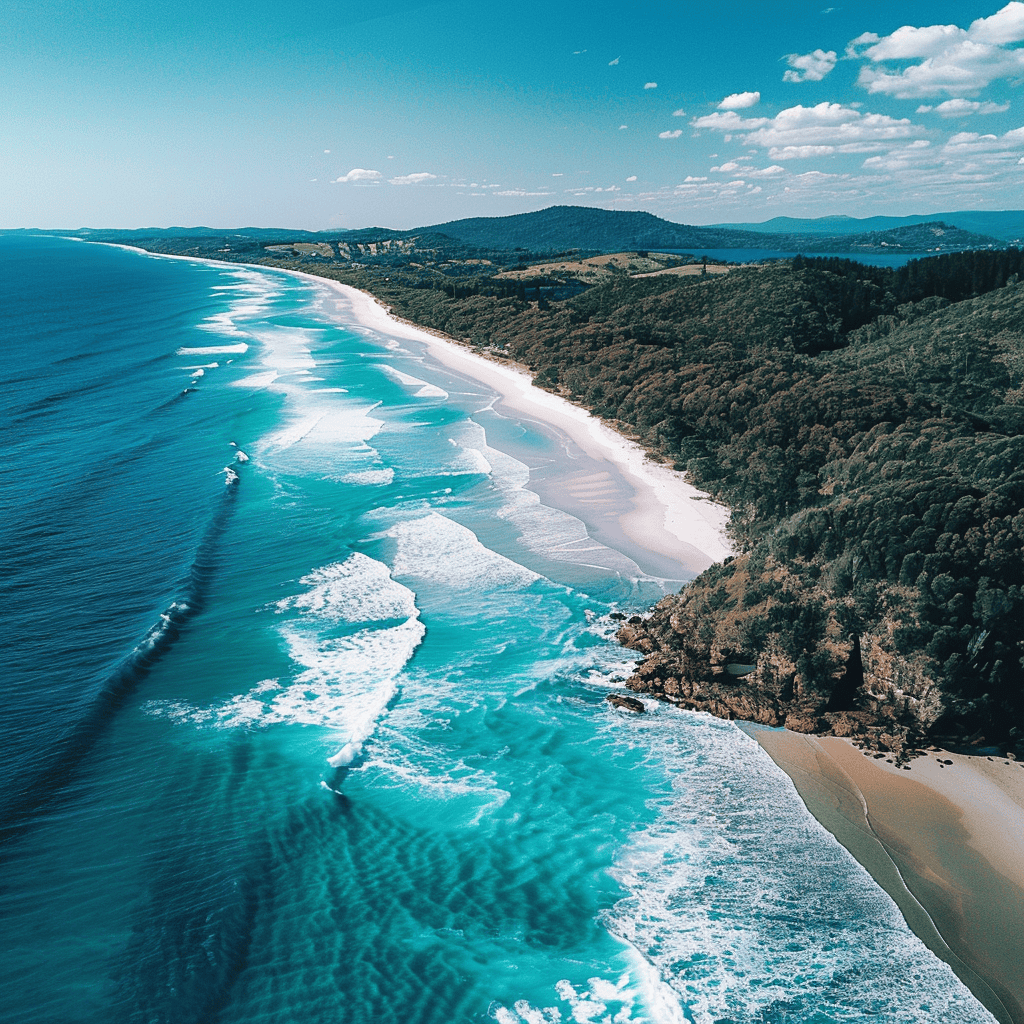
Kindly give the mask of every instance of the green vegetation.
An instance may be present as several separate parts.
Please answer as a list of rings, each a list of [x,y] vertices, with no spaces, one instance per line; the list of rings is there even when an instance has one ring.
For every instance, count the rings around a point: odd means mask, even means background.
[[[325,258],[318,247],[259,240],[249,249],[212,250],[212,240],[160,240],[163,251],[185,251],[311,271],[369,290],[404,318],[530,368],[537,383],[590,409],[690,475],[695,483],[731,507],[739,555],[659,604],[648,619],[625,626],[621,638],[647,655],[629,685],[716,714],[858,737],[898,754],[914,744],[939,738],[975,746],[1024,747],[1024,286],[1024,253],[1016,249],[950,253],[891,271],[831,257],[733,269],[727,275],[631,277],[630,260],[578,295],[558,294],[565,280],[498,276],[530,263],[527,252],[460,248],[443,236],[418,236],[407,246],[368,231],[346,257]],[[754,672],[733,676],[726,665],[755,664]]]
[[[829,258],[738,270],[724,277],[615,278],[571,299],[547,304],[480,291],[461,297],[374,280],[361,281],[405,317],[528,365],[540,384],[586,406],[691,474],[694,482],[734,508],[734,530],[744,554],[706,573],[625,638],[652,655],[635,684],[697,707],[810,729],[858,734],[896,750],[926,737],[951,736],[980,745],[1015,743],[1024,724],[1024,288],[1024,252],[1011,251],[950,254],[892,271]],[[755,659],[757,672],[734,684],[721,675],[725,663]]]

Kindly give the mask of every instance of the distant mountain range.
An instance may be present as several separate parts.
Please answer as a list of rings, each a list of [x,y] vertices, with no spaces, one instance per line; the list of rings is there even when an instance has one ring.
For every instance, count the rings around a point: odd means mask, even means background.
[[[60,233],[98,241],[135,241],[188,238],[231,241],[241,239],[260,244],[326,240],[359,243],[401,240],[422,248],[428,239],[434,246],[454,243],[483,250],[537,254],[563,253],[578,250],[591,253],[654,250],[677,250],[696,254],[713,249],[755,249],[810,253],[882,253],[894,250],[918,254],[1024,244],[1024,211],[972,211],[921,217],[876,217],[861,219],[842,216],[811,219],[779,217],[758,225],[743,224],[696,226],[675,223],[642,211],[612,211],[589,207],[559,206],[513,216],[462,219],[405,231],[374,227],[357,230],[318,232],[271,228],[216,229],[205,227],[144,228],[135,230],[77,229]]]
[[[1007,242],[1024,243],[1024,210],[1004,211],[962,211],[900,217],[878,216],[863,218],[832,216],[811,219],[787,217],[777,217],[761,223],[723,223],[710,226],[723,229],[762,232],[771,234],[844,235],[882,231],[939,221],[975,233],[991,236]]]
[[[725,248],[767,249],[814,253],[861,251],[880,252],[893,248],[920,253],[1006,245],[1006,240],[995,235],[978,233],[940,218],[890,226],[879,230],[863,227],[850,231],[848,225],[861,223],[849,218],[831,218],[845,229],[832,231],[820,222],[789,219],[795,225],[812,224],[821,225],[814,230],[755,230],[753,226],[693,226],[674,223],[645,212],[604,210],[587,207],[558,206],[531,213],[495,218],[474,218],[448,222],[420,229],[449,236],[461,242],[487,249],[520,249],[535,252],[577,249],[611,252],[629,250],[674,249],[694,252]]]

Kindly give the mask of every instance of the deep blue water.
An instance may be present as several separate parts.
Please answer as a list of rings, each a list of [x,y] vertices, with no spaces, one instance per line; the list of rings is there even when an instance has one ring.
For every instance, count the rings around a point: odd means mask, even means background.
[[[725,248],[721,249],[691,250],[662,250],[679,254],[684,253],[737,263],[750,263],[780,259],[791,259],[799,253],[791,251],[760,249]],[[835,258],[852,260],[867,265],[881,267],[899,268],[913,260],[939,254],[919,253],[891,253],[836,252],[838,253],[803,253],[809,258]]]
[[[613,711],[603,699],[633,662],[613,641],[612,610],[645,607],[670,585],[599,545],[578,558],[585,526],[529,491],[529,470],[550,456],[552,437],[495,414],[488,389],[431,363],[417,346],[357,329],[341,298],[324,285],[280,273],[168,259],[70,241],[0,237],[0,306],[7,367],[0,488],[3,732],[0,748],[0,1018],[7,1022],[239,1022],[366,1024],[453,1022],[983,1021],[992,1019],[909,931],[891,902],[804,809],[787,778],[732,724],[659,706],[640,718]]]

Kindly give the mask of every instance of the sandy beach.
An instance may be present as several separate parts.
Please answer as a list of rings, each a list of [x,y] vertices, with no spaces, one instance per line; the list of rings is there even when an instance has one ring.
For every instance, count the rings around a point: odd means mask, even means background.
[[[850,851],[892,897],[913,929],[940,958],[945,959],[999,1021],[1024,1022],[1024,767],[1003,758],[965,755],[936,750],[912,761],[908,772],[864,753],[845,740],[747,726],[749,732],[790,776],[809,810]]]
[[[487,358],[447,338],[393,317],[375,298],[352,287],[328,281],[347,301],[358,324],[382,334],[423,344],[434,360],[491,388],[500,396],[495,408],[506,415],[560,432],[596,463],[577,473],[560,473],[556,480],[531,480],[531,487],[550,503],[581,518],[597,539],[615,543],[620,533],[631,542],[627,554],[647,553],[659,557],[660,575],[678,575],[669,571],[670,564],[682,565],[687,579],[734,552],[725,533],[730,511],[687,482],[682,474],[651,459],[639,445],[623,437],[585,410],[556,395],[535,387],[526,370]],[[623,509],[622,490],[603,476],[612,473],[631,493]]]

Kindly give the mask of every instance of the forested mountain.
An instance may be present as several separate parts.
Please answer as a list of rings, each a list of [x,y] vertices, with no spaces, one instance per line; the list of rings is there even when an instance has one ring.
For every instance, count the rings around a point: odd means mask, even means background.
[[[699,252],[704,249],[729,248],[775,249],[796,252],[837,252],[860,248],[872,250],[892,245],[922,252],[935,248],[960,248],[1002,244],[996,240],[933,220],[927,224],[902,225],[881,232],[865,230],[859,233],[835,232],[833,237],[824,233],[784,234],[719,227],[701,227],[672,223],[645,212],[603,210],[586,207],[556,206],[540,211],[506,217],[477,218],[448,222],[420,230],[441,233],[465,243],[493,249],[521,249],[533,252],[577,249],[607,251],[667,249]]]

